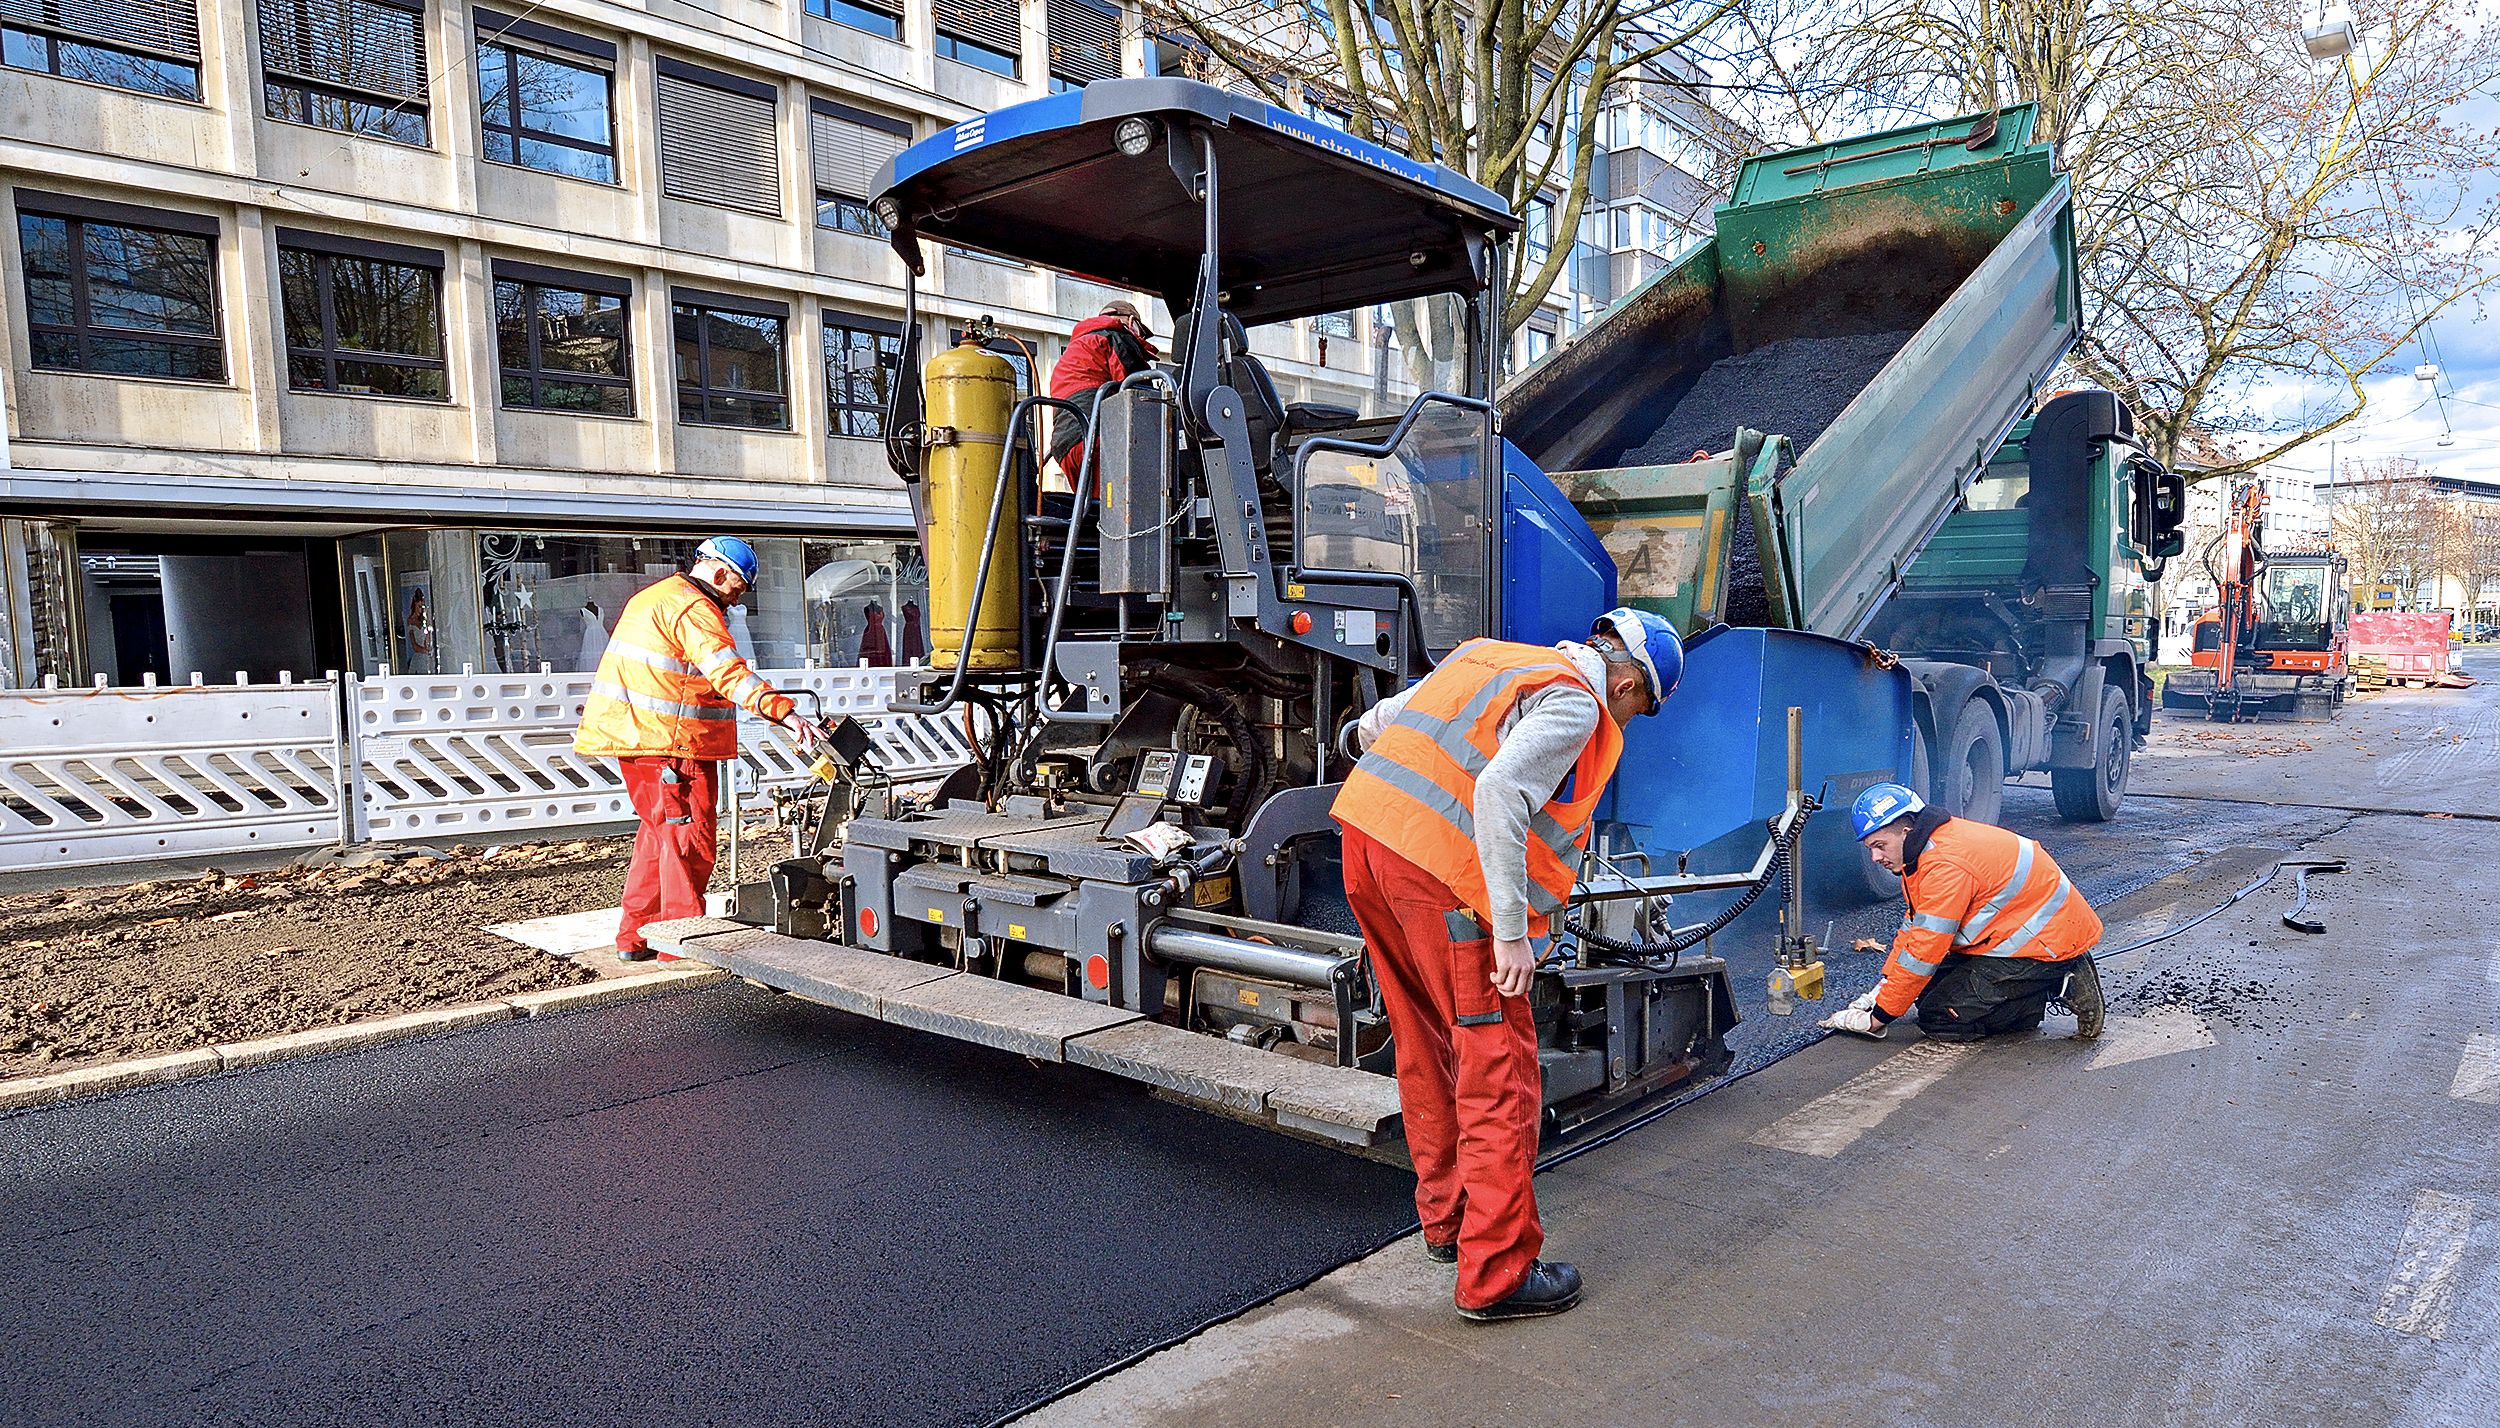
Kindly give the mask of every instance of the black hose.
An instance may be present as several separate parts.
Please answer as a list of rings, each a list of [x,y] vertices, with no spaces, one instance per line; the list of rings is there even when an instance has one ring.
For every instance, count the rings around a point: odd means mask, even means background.
[[[1655,965],[1658,958],[1668,959],[1663,970],[1673,970],[1680,960],[1680,954],[1721,931],[1740,917],[1775,879],[1781,884],[1783,901],[1790,896],[1793,885],[1792,856],[1803,829],[1802,821],[1775,839],[1771,862],[1736,901],[1697,926],[1671,931],[1665,942],[1645,943],[1614,939],[1592,932],[1575,917],[1567,918],[1564,930],[1580,942],[1584,950],[1592,948],[1609,955],[1601,961],[1632,962]]]
[[[1211,715],[1235,749],[1239,762],[1234,771],[1236,787],[1232,800],[1232,811],[1236,821],[1244,819],[1272,793],[1271,772],[1266,755],[1258,740],[1256,723],[1239,697],[1229,690],[1202,681],[1176,667],[1167,666],[1147,681],[1147,687],[1172,696]]]

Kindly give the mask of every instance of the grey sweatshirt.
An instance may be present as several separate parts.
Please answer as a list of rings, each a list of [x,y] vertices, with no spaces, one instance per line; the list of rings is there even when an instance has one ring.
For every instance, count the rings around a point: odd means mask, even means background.
[[[1473,807],[1479,861],[1487,885],[1494,938],[1517,941],[1527,935],[1529,881],[1526,846],[1532,816],[1550,800],[1573,769],[1598,720],[1607,716],[1595,692],[1606,687],[1604,658],[1586,645],[1565,640],[1555,647],[1571,659],[1587,688],[1562,681],[1539,689],[1513,706],[1498,731],[1496,752],[1476,779]],[[1358,739],[1366,750],[1404,708],[1412,689],[1377,703],[1359,722]]]

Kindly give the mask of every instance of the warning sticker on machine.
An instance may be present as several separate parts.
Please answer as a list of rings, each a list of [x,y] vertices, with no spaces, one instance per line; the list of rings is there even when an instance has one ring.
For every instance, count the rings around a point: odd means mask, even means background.
[[[1193,905],[1201,908],[1218,906],[1230,900],[1234,892],[1235,881],[1233,875],[1228,874],[1204,880],[1195,885],[1191,895]]]

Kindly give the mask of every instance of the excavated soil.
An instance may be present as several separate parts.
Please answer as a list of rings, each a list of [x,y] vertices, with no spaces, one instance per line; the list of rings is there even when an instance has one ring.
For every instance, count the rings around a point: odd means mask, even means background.
[[[361,866],[296,866],[234,877],[219,873],[115,887],[67,889],[0,898],[0,1077],[36,1074],[114,1059],[263,1036],[597,980],[594,971],[484,932],[485,925],[613,905],[619,900],[630,839],[600,839],[410,856]]]

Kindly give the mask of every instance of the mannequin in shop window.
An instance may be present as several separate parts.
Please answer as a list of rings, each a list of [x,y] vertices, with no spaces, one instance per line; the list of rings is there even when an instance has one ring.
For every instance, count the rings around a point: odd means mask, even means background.
[[[881,604],[872,600],[866,607],[864,628],[857,651],[857,663],[872,667],[891,667],[894,662],[893,651],[888,632],[885,612]]]
[[[925,653],[923,640],[921,608],[916,601],[906,601],[902,607],[902,643],[896,654],[902,664],[917,664],[923,660]]]
[[[421,589],[411,593],[405,624],[403,640],[405,661],[404,673],[434,673],[435,633],[426,594]]]

